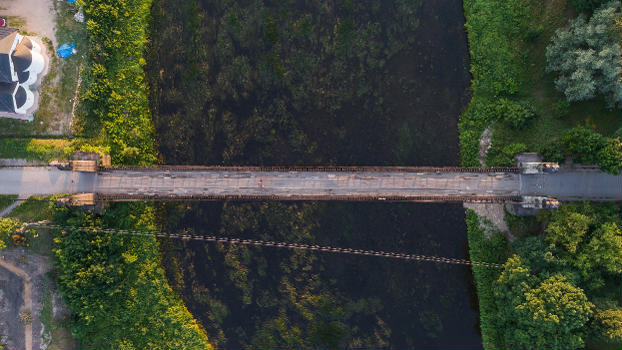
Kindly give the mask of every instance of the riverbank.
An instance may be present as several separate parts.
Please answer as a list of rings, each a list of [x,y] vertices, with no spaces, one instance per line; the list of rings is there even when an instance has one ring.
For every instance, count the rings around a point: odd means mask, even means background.
[[[77,230],[54,230],[47,246],[37,246],[53,256],[57,286],[71,312],[71,329],[81,348],[211,349],[204,331],[199,327],[176,294],[168,287],[159,257],[159,245],[156,238],[114,236],[103,234],[90,234]],[[108,1],[83,1],[84,13],[89,21],[87,41],[85,36],[81,42],[85,60],[82,98],[76,111],[75,130],[82,137],[69,143],[65,141],[24,139],[6,140],[0,144],[0,153],[44,160],[59,156],[64,157],[70,150],[77,149],[110,153],[114,164],[153,164],[157,159],[154,149],[153,128],[149,111],[143,68],[143,55],[150,4],[150,0],[135,0],[110,5]],[[47,206],[55,223],[70,226],[99,226],[131,229],[144,228],[155,229],[152,204],[113,204],[99,214],[88,213],[78,208],[63,208],[47,202],[37,202]],[[27,201],[13,212],[14,216],[25,221],[32,220],[22,213],[33,204]],[[118,17],[112,24],[108,21],[109,14]],[[69,12],[66,3],[58,4]],[[70,23],[58,22],[61,27]],[[50,312],[41,312],[42,318]],[[76,26],[86,26],[70,22]]]
[[[555,74],[545,72],[546,60],[545,51],[555,30],[566,25],[568,20],[577,16],[570,1],[536,1],[510,0],[502,2],[491,2],[483,0],[464,0],[464,7],[471,59],[472,87],[473,97],[469,106],[460,119],[460,150],[462,166],[480,166],[480,155],[485,154],[485,165],[512,165],[514,153],[526,151],[542,152],[571,128],[584,125],[608,137],[613,136],[622,125],[618,110],[607,109],[604,99],[600,97],[590,101],[566,103],[563,95],[554,88]],[[487,238],[480,224],[481,218],[467,210],[467,219],[470,254],[471,260],[504,262],[510,254],[526,244],[540,244],[549,224],[549,213],[527,218],[506,215],[505,221],[511,234],[518,237],[511,250],[505,238],[495,234]],[[478,293],[482,336],[485,349],[499,349],[516,346],[502,330],[508,327],[507,310],[498,309],[506,307],[496,300],[491,290],[497,286],[502,271],[485,270],[473,268]],[[530,111],[529,119],[518,127],[497,116],[508,105],[520,106]],[[485,129],[492,130],[492,144],[488,152],[481,152],[480,137]],[[620,207],[591,205],[586,215],[591,217],[590,222],[598,221],[594,213],[610,210],[619,211]],[[604,289],[586,291],[590,299],[613,289],[614,285],[606,284]],[[573,334],[590,333],[588,344],[595,336],[584,328],[579,330],[572,330]],[[559,154],[569,153],[560,146],[554,146]],[[592,132],[580,131],[587,137],[592,137]],[[554,249],[550,254],[565,254]],[[499,108],[500,100],[504,103],[504,107]],[[549,266],[550,271],[556,271],[555,267]],[[560,214],[552,213],[553,218]],[[537,332],[545,331],[541,327]],[[564,260],[573,258],[566,256]]]

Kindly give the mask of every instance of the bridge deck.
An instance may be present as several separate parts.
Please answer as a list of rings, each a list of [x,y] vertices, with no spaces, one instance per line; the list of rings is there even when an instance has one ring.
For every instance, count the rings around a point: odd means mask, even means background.
[[[104,195],[157,196],[188,197],[192,196],[222,198],[239,196],[249,198],[308,199],[346,199],[388,197],[456,197],[490,196],[503,197],[519,196],[519,183],[517,174],[439,172],[430,173],[362,171],[358,172],[323,172],[307,171],[303,172],[263,171],[153,171],[147,172],[119,170],[100,173],[98,177],[96,192]]]
[[[196,170],[190,171],[149,169],[106,170],[97,174],[62,171],[52,167],[0,168],[0,194],[17,194],[23,198],[33,195],[46,195],[68,193],[97,193],[108,199],[125,200],[155,198],[269,199],[296,200],[320,199],[333,200],[378,199],[425,200],[478,200],[484,198],[490,200],[513,200],[520,196],[548,196],[563,200],[622,200],[622,177],[591,171],[560,172],[555,174],[528,175],[513,173],[492,172],[422,171],[369,170],[353,171],[273,171],[251,170]]]

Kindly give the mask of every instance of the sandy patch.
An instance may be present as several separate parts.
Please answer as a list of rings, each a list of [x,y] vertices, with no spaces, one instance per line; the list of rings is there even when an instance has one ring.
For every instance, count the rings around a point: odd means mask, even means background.
[[[0,314],[2,321],[0,321],[0,340],[4,340],[10,349],[39,349],[46,348],[50,341],[49,337],[46,333],[40,317],[43,309],[43,300],[46,295],[52,295],[53,318],[66,320],[70,314],[54,287],[45,274],[53,268],[51,258],[34,253],[27,249],[19,247],[0,250]],[[18,319],[19,313],[27,308],[32,311],[32,324],[24,326]],[[73,349],[73,342],[70,338],[65,349]]]
[[[23,29],[30,33],[36,34],[50,39],[54,43],[54,48],[58,47],[55,34],[55,13],[53,3],[54,0],[0,0],[0,15],[5,16],[14,16],[19,17],[25,21]],[[11,26],[10,20],[7,26]]]

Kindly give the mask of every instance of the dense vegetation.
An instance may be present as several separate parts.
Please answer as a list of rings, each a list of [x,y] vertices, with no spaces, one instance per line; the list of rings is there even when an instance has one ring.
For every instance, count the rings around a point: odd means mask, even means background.
[[[113,349],[210,349],[205,332],[201,329],[178,297],[168,285],[162,270],[158,253],[159,244],[155,238],[131,237],[73,230],[57,231],[55,239],[55,259],[59,289],[72,312],[73,332],[83,348]],[[143,68],[145,63],[143,52],[146,40],[145,36],[151,0],[77,0],[85,12],[89,51],[89,65],[84,74],[84,94],[80,109],[85,118],[78,120],[79,133],[86,137],[72,143],[71,148],[110,153],[115,164],[150,164],[156,161],[152,125]],[[54,221],[66,226],[133,228],[154,229],[153,204],[143,203],[135,205],[114,205],[101,215],[86,212],[80,209],[54,208]],[[31,149],[29,143],[25,150],[36,155],[37,148]]]
[[[86,115],[80,126],[79,134],[92,137],[99,143],[110,147],[113,164],[147,164],[155,161],[153,135],[153,131],[143,68],[145,62],[143,55],[146,38],[146,30],[151,0],[78,0],[78,5],[84,9],[88,34],[90,64],[85,74],[85,82],[86,90],[83,95],[82,110]]]
[[[568,204],[555,211],[523,220],[534,221],[539,229],[531,234],[524,231],[519,239],[512,243],[513,255],[505,262],[503,271],[480,268],[474,268],[480,302],[482,333],[485,349],[517,348],[526,349],[573,349],[585,347],[586,339],[614,344],[622,341],[618,326],[622,318],[617,283],[622,276],[622,233],[619,228],[622,223],[619,205]],[[483,235],[487,230],[474,213],[468,213],[467,218],[471,258],[487,258],[493,261],[503,261],[508,257],[507,243],[503,236],[494,235],[489,239]],[[510,217],[516,223],[520,218]]]
[[[567,10],[565,1],[546,4],[538,1],[516,0],[501,2],[465,0],[465,9],[472,61],[473,99],[460,121],[461,156],[464,165],[474,165],[478,163],[479,136],[487,126],[493,131],[492,146],[485,160],[487,165],[512,165],[515,153],[536,150],[547,160],[561,162],[571,156],[576,163],[597,164],[605,171],[619,174],[622,164],[619,111],[611,110],[618,97],[620,79],[619,2],[587,1],[576,0],[580,10],[591,11],[593,4],[603,3],[588,22],[581,18],[572,22],[565,30],[571,9]],[[472,213],[467,214],[471,259],[492,259],[511,255],[500,272],[474,268],[480,303],[482,336],[485,348],[570,349],[594,346],[610,348],[622,341],[619,327],[622,323],[618,285],[622,273],[620,219],[620,205],[565,205],[559,210],[529,218],[506,215],[512,233],[519,237],[508,252],[506,240],[496,234],[489,238],[484,234],[490,230]],[[599,59],[586,59],[594,52]],[[546,73],[547,67],[556,74]]]
[[[86,348],[105,349],[211,349],[204,334],[185,307],[169,287],[160,266],[157,240],[153,238],[96,233],[85,230],[60,230],[55,239],[55,250],[59,289],[73,314],[73,333],[80,341],[80,346]],[[153,207],[144,203],[114,205],[100,216],[77,209],[57,208],[55,220],[58,224],[80,227],[110,227],[122,229],[154,229]]]
[[[592,16],[587,23],[583,15],[571,21],[568,29],[564,28],[557,31],[546,51],[547,63],[547,71],[553,71],[559,74],[555,82],[556,87],[565,94],[567,100],[571,102],[592,99],[598,93],[604,95],[609,106],[622,106],[622,67],[620,63],[622,59],[622,48],[620,42],[622,31],[622,6],[619,1],[615,0],[602,5]]]
[[[615,10],[602,10],[594,14],[594,21],[607,24],[599,26],[580,24],[572,33],[564,29],[568,18],[565,0],[549,6],[537,1],[525,0],[514,0],[502,2],[492,2],[480,0],[466,0],[465,4],[466,24],[470,45],[473,99],[460,120],[460,151],[463,165],[478,165],[479,136],[487,126],[493,131],[492,146],[486,159],[486,165],[511,165],[515,153],[527,151],[546,153],[549,158],[557,161],[564,160],[566,156],[576,156],[572,149],[556,148],[568,129],[575,127],[584,127],[601,134],[599,145],[590,157],[577,159],[588,164],[597,163],[606,171],[616,172],[615,160],[622,156],[617,149],[620,134],[615,132],[622,126],[618,110],[608,109],[604,97],[592,94],[593,101],[578,102],[556,91],[554,81],[564,78],[547,72],[547,66],[553,70],[560,70],[561,59],[565,64],[564,72],[583,70],[585,74],[575,74],[573,79],[584,76],[584,82],[595,88],[615,91],[614,84],[619,84],[620,54],[618,21],[611,20],[620,16],[613,3],[603,4],[603,9],[613,6]],[[571,48],[580,46],[586,53],[599,52],[599,60],[581,60],[577,51]],[[579,43],[586,41],[597,50],[589,50]],[[611,102],[617,97],[603,91]],[[598,61],[600,69],[591,65]]]
[[[491,287],[499,277],[499,270],[474,265],[473,270],[479,302],[480,310],[480,326],[483,345],[484,349],[493,349],[497,348],[497,344],[502,344],[503,340],[503,335],[498,328],[498,316],[501,310],[497,306],[495,302],[495,297]],[[500,232],[492,227],[489,223],[480,221],[480,219],[473,211],[468,210],[466,216],[466,220],[468,232],[469,250],[469,256],[472,261],[484,261],[501,264],[507,260],[510,252],[510,248],[504,235]]]
[[[541,148],[539,152],[544,158],[544,160],[562,163],[568,157],[572,157],[576,162],[586,164],[598,164],[602,170],[615,174],[618,174],[622,168],[622,140],[618,137],[606,138],[586,127],[577,127],[568,130],[559,138],[552,139]]]

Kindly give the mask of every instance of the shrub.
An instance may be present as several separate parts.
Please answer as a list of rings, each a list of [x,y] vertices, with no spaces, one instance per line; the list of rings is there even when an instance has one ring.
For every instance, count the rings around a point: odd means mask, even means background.
[[[570,109],[570,104],[565,100],[558,100],[553,106],[553,112],[555,117],[560,118],[565,116],[569,113]]]
[[[622,167],[622,142],[620,138],[616,137],[617,138],[610,138],[606,140],[604,147],[601,148],[597,155],[597,161],[602,170],[614,174],[619,174]]]
[[[549,162],[563,163],[565,160],[565,156],[560,143],[558,139],[553,139],[541,146],[537,151],[542,157],[544,161]]]
[[[514,143],[506,145],[500,148],[499,147],[495,147],[493,142],[493,146],[488,154],[486,164],[490,166],[513,166],[515,163],[514,156],[519,153],[527,151],[527,146],[522,143]]]
[[[566,155],[573,156],[577,162],[584,164],[593,164],[597,163],[597,154],[602,147],[604,142],[603,137],[599,134],[585,127],[577,127],[567,131],[561,138],[561,145]]]
[[[505,98],[500,98],[496,106],[496,111],[499,119],[513,127],[519,129],[523,127],[527,121],[535,116],[535,111],[529,102],[525,101],[518,102]]]

